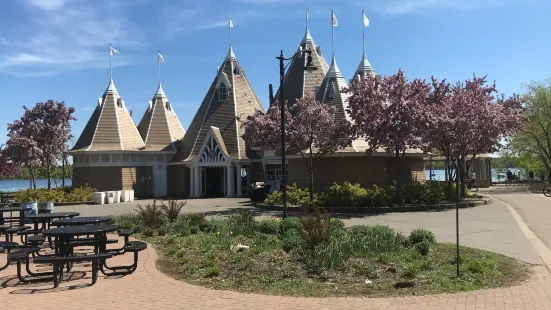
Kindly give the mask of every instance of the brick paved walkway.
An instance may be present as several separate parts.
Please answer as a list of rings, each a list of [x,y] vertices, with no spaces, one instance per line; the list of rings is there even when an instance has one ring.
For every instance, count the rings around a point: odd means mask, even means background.
[[[415,296],[399,298],[328,298],[322,299],[267,296],[206,289],[175,280],[160,273],[155,267],[156,253],[151,247],[140,253],[140,266],[134,274],[120,278],[99,278],[97,284],[91,287],[87,285],[90,280],[89,272],[83,280],[78,266],[72,276],[76,280],[65,280],[58,289],[52,289],[50,283],[22,286],[14,279],[15,271],[14,265],[0,273],[0,307],[4,309],[54,309],[58,310],[69,309],[204,309],[372,309],[551,309],[551,281],[534,279],[523,285],[509,288],[488,290],[465,293],[428,296]],[[114,263],[129,262],[131,258],[127,256],[119,256]]]

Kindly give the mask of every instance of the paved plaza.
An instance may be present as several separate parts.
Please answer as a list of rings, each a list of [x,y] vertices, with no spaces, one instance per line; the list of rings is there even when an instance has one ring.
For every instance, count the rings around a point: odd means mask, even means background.
[[[51,284],[36,284],[30,287],[20,286],[13,280],[15,267],[0,272],[0,299],[8,309],[90,309],[107,308],[130,309],[354,309],[551,309],[551,280],[546,264],[545,251],[549,251],[551,222],[551,200],[529,193],[520,188],[497,187],[482,192],[500,200],[489,205],[460,210],[461,231],[460,238],[462,244],[490,250],[514,257],[533,265],[535,276],[528,282],[515,287],[462,293],[427,296],[413,296],[397,298],[297,298],[246,294],[228,291],[217,291],[191,285],[171,278],[160,273],[155,266],[157,254],[151,247],[140,253],[140,266],[134,274],[120,278],[100,278],[95,286],[88,287],[89,273],[86,279],[63,282],[59,289],[51,290]],[[347,225],[368,224],[385,224],[405,233],[419,226],[434,231],[440,241],[451,242],[455,240],[455,211],[431,212],[369,216],[341,216]],[[185,212],[206,212],[210,215],[222,215],[238,208],[253,208],[246,205],[246,199],[214,199],[210,200],[190,200]],[[135,204],[121,205],[59,207],[56,211],[79,211],[83,216],[115,214],[132,210]],[[276,216],[277,212],[257,212],[258,216]],[[115,259],[130,261],[131,257],[123,256]],[[538,246],[538,241],[548,246]]]

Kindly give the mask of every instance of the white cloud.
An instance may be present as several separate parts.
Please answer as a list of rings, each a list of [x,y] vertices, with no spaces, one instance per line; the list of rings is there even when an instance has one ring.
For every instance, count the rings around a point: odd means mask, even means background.
[[[391,14],[405,14],[414,13],[427,10],[441,9],[464,10],[473,10],[502,5],[525,0],[394,0],[376,1],[372,0],[369,4],[373,7],[380,11]],[[350,0],[359,4],[366,4],[362,1]]]
[[[0,45],[9,45],[11,49],[0,49],[0,70],[15,75],[21,75],[25,72],[35,76],[41,72],[58,72],[86,68],[107,67],[108,44],[113,43],[122,54],[112,63],[115,65],[128,64],[129,56],[125,57],[123,52],[140,47],[143,40],[144,34],[130,22],[128,18],[118,10],[110,11],[106,15],[107,6],[91,6],[95,3],[81,0],[26,0],[30,20],[34,20],[33,31],[24,35],[15,35],[11,38],[8,36],[0,39]]]

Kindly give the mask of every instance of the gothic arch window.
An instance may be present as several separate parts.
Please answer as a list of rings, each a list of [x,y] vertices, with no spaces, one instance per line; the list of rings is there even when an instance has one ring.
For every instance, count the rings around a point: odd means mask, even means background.
[[[223,162],[225,161],[225,157],[220,147],[215,138],[211,135],[208,140],[202,153],[201,154],[199,162]]]
[[[219,88],[219,100],[226,100],[228,96],[228,91],[226,86],[224,82],[221,82]]]

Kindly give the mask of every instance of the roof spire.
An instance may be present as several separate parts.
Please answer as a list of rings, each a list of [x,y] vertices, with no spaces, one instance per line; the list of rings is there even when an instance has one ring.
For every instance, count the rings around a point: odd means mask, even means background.
[[[331,64],[329,69],[327,73],[327,77],[341,77],[342,75],[339,68],[338,67],[336,61],[335,56],[333,53]]]
[[[165,93],[164,93],[160,80],[159,82],[157,91],[155,95],[155,98],[162,98],[166,97]]]
[[[357,69],[355,74],[355,78],[364,77],[368,75],[366,74],[375,74],[375,73],[372,67],[367,58],[366,53],[363,53],[361,62],[360,63]]]
[[[104,94],[118,94],[118,92],[114,84],[112,77],[111,76],[107,89],[106,89]]]

